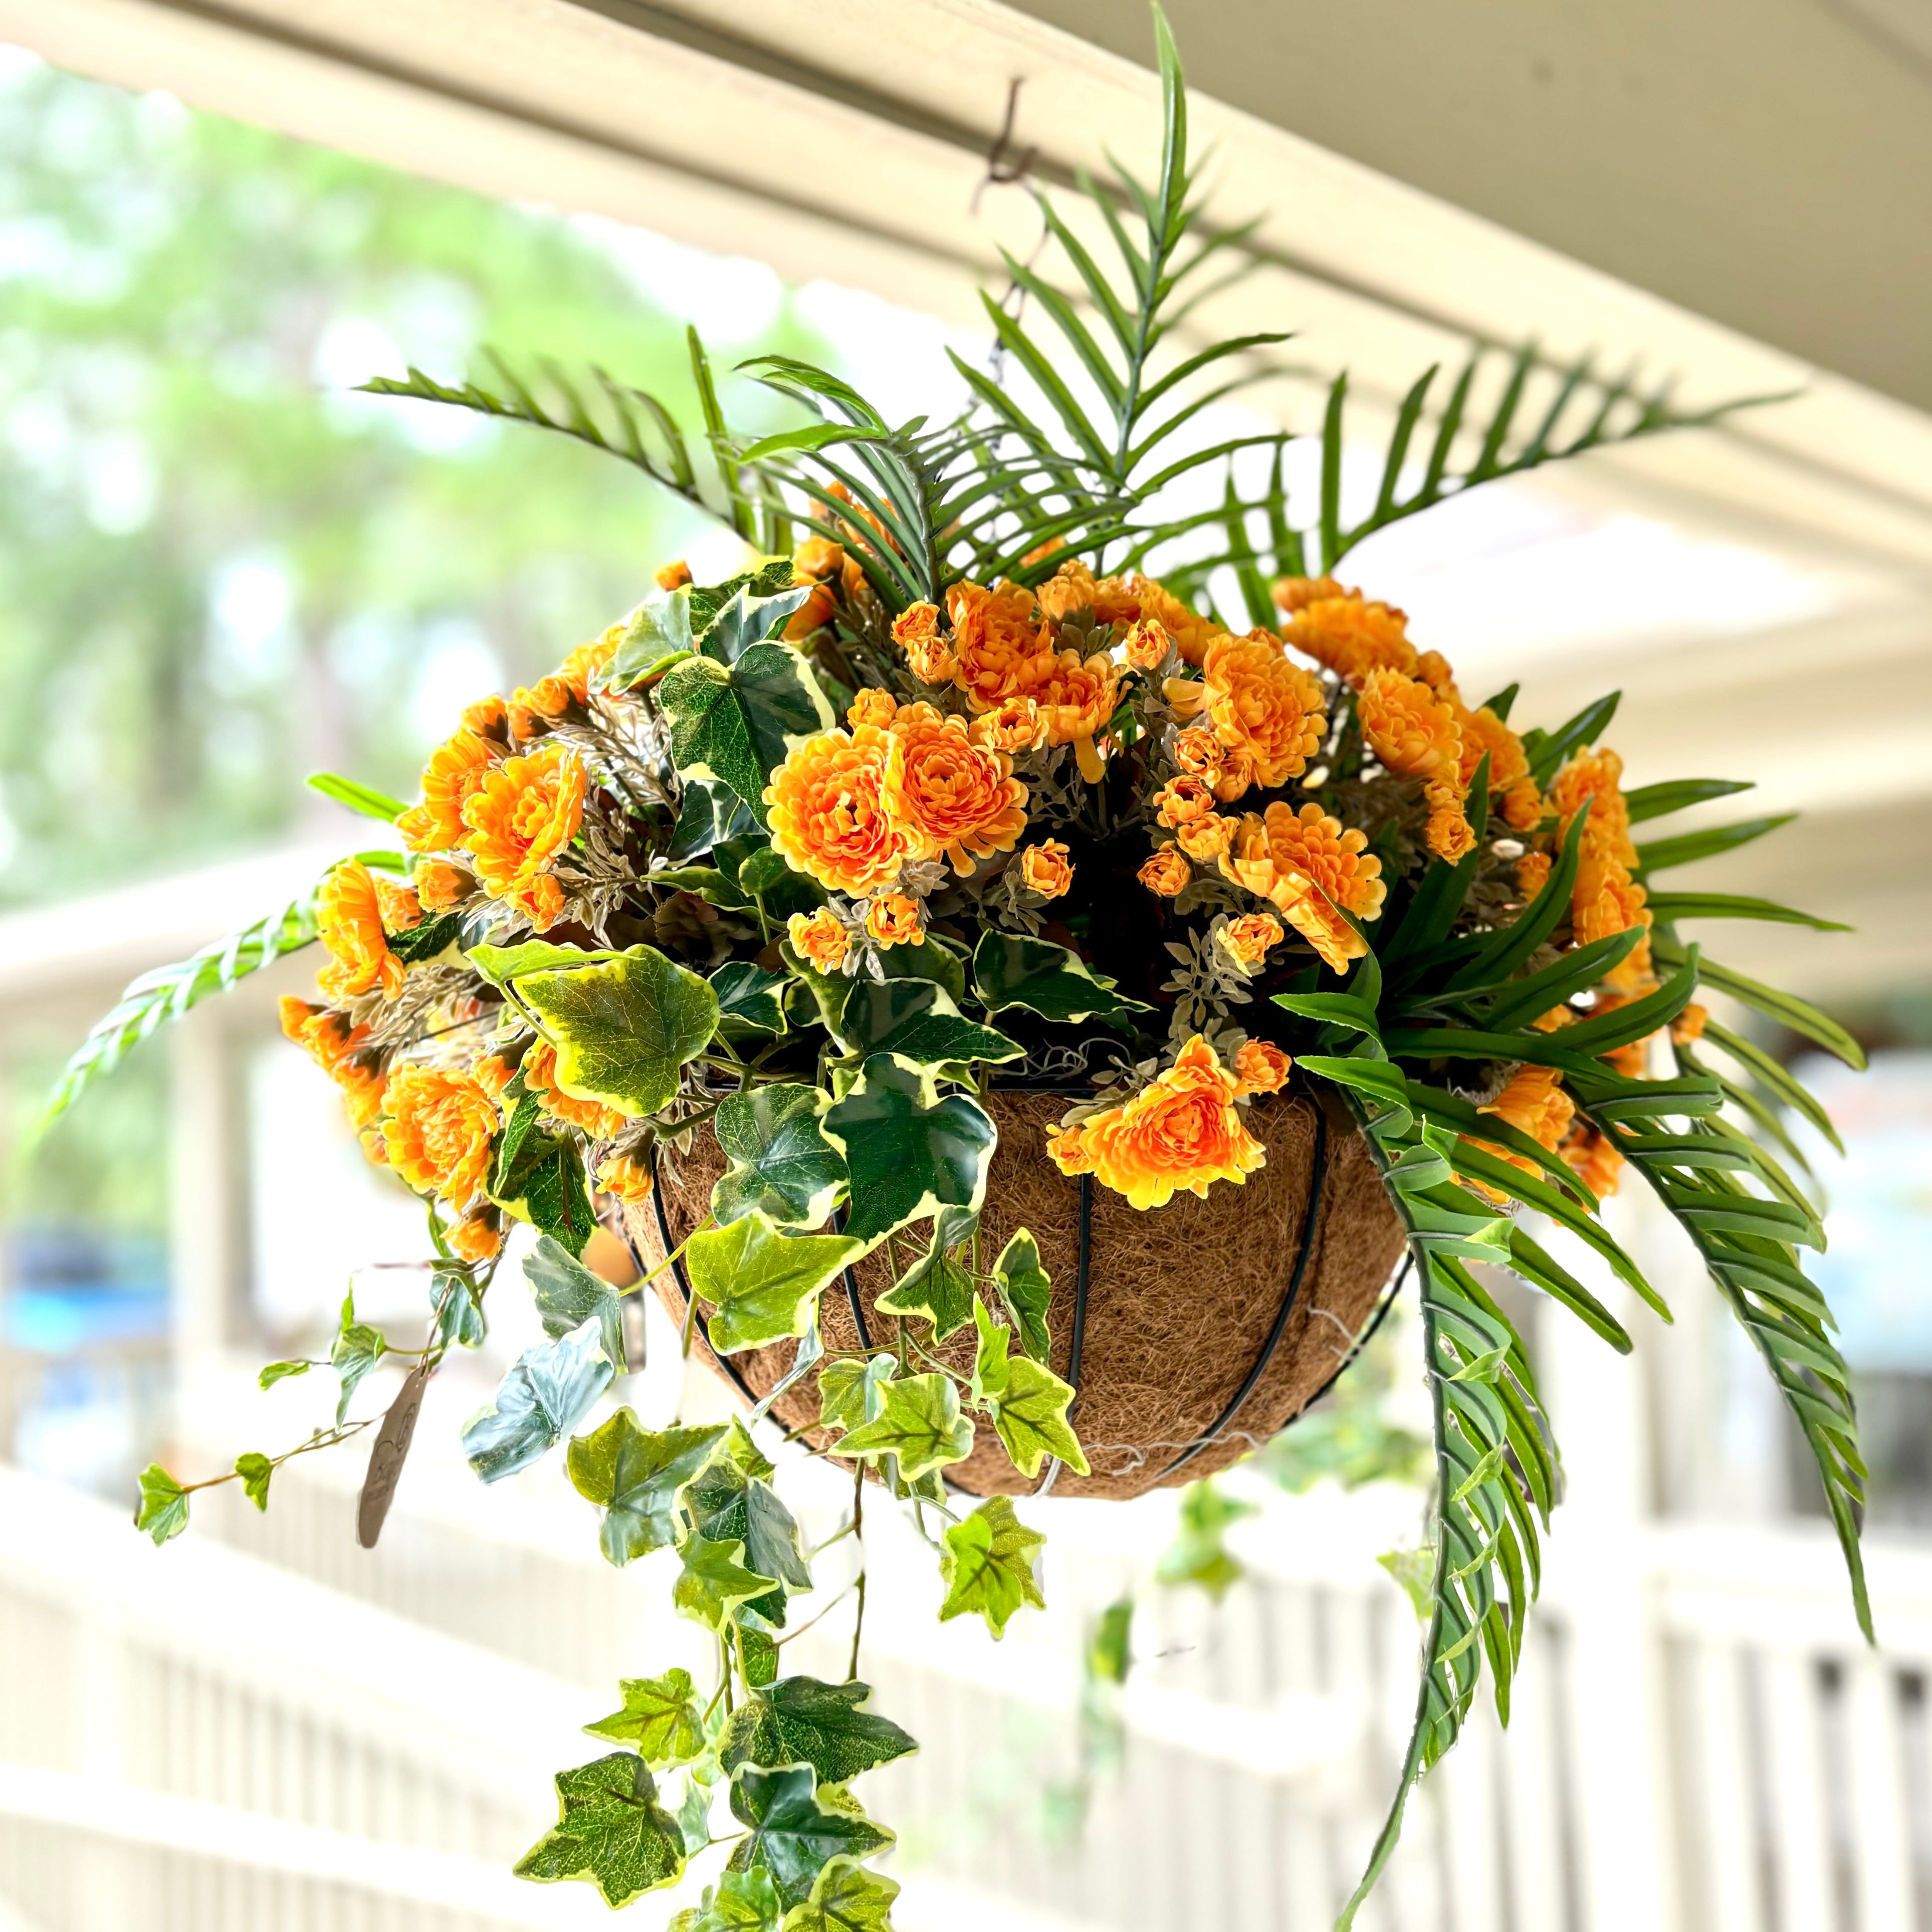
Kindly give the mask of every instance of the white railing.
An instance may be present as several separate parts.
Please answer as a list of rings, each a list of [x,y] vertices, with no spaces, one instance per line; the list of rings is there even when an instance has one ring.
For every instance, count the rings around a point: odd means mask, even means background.
[[[440,1932],[602,1922],[594,1896],[517,1883],[506,1868],[551,1816],[548,1773],[586,1754],[575,1726],[608,1707],[614,1678],[676,1661],[697,1635],[647,1610],[658,1592],[601,1563],[587,1535],[495,1534],[425,1482],[404,1494],[378,1553],[352,1546],[346,1474],[284,1470],[267,1517],[203,1508],[195,1535],[154,1552],[116,1514],[27,1478],[0,1477],[10,1532],[0,1567],[0,1898],[38,1932],[262,1932],[434,1926]],[[1412,1802],[1404,1847],[1361,1925],[1378,1932],[1932,1932],[1925,1678],[1932,1671],[1932,1558],[1880,1546],[1870,1553],[1874,1606],[1887,1648],[1868,1654],[1851,1630],[1833,1545],[1823,1532],[1648,1528],[1593,1536],[1580,1519],[1554,1540],[1544,1600],[1504,1738],[1486,1710]],[[1143,1592],[1119,1768],[1099,1775],[1076,1832],[1080,1640],[1130,1572],[1114,1505],[1052,1508],[1051,1612],[1018,1620],[999,1647],[965,1622],[934,1627],[931,1554],[881,1511],[873,1536],[866,1673],[922,1750],[868,1778],[878,1809],[901,1828],[904,1932],[1000,1924],[1018,1932],[1325,1932],[1378,1823],[1413,1696],[1415,1630],[1406,1606],[1366,1556],[1411,1502],[1280,1498],[1242,1536],[1250,1573],[1216,1611],[1196,1592]],[[800,1666],[842,1676],[849,1628],[838,1615],[800,1643]],[[281,1569],[217,1546],[209,1529],[245,1538]]]

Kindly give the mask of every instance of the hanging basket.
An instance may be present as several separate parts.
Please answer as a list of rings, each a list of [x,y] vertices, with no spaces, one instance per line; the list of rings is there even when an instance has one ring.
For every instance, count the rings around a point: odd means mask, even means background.
[[[1256,1103],[1249,1124],[1268,1148],[1268,1163],[1240,1186],[1216,1184],[1205,1198],[1182,1192],[1163,1209],[1141,1211],[1108,1189],[1062,1176],[1045,1153],[1045,1131],[1066,1108],[1065,1095],[995,1090],[987,1104],[1000,1132],[982,1220],[981,1251],[990,1256],[1021,1226],[1031,1230],[1052,1282],[1051,1367],[1078,1392],[1070,1414],[1093,1470],[1084,1478],[1050,1462],[1034,1481],[1020,1476],[989,1430],[967,1460],[946,1469],[947,1480],[974,1495],[1037,1492],[1121,1499],[1214,1473],[1265,1442],[1294,1419],[1331,1378],[1370,1318],[1402,1252],[1404,1234],[1366,1147],[1352,1126],[1300,1095],[1280,1095]],[[725,1160],[707,1127],[680,1160],[663,1162],[653,1197],[626,1210],[632,1241],[650,1268],[703,1221]],[[894,1318],[874,1312],[894,1276],[883,1248],[862,1258],[824,1295],[820,1324],[829,1350],[848,1352],[891,1341]],[[719,1359],[707,1348],[700,1322],[692,1344],[749,1405],[764,1398],[790,1367],[797,1345],[790,1340]],[[819,1413],[814,1376],[808,1375],[778,1398],[772,1413],[790,1430],[806,1429]],[[680,1262],[657,1280],[656,1291],[675,1320],[683,1321],[689,1286]],[[970,1370],[971,1324],[935,1351],[949,1365]]]

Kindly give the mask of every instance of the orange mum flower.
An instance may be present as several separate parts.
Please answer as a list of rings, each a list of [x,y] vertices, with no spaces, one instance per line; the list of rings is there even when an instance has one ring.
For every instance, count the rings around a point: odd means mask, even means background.
[[[556,1050],[548,1041],[538,1040],[525,1054],[520,1066],[526,1090],[536,1096],[542,1111],[566,1125],[580,1130],[593,1141],[612,1138],[622,1127],[628,1117],[620,1110],[600,1102],[586,1101],[566,1093],[556,1083]]]
[[[1586,1120],[1577,1120],[1559,1149],[1563,1160],[1600,1203],[1616,1193],[1625,1159],[1612,1139]]]
[[[496,766],[497,754],[491,742],[476,730],[465,727],[434,752],[422,777],[422,802],[401,815],[397,826],[404,844],[413,852],[428,852],[456,848],[465,842],[469,829],[463,815],[464,806]],[[500,706],[500,699],[488,701]]]
[[[425,860],[418,862],[412,874],[418,902],[434,914],[449,910],[470,896],[476,890],[476,880],[467,872],[441,860]]]
[[[1293,1064],[1292,1058],[1272,1042],[1251,1038],[1237,1052],[1234,1068],[1238,1080],[1238,1095],[1257,1095],[1275,1093],[1285,1086]]]
[[[1176,833],[1177,842],[1190,858],[1209,865],[1218,860],[1230,849],[1237,827],[1234,820],[1217,814],[1206,816],[1180,825]]]
[[[1160,897],[1177,897],[1193,879],[1192,868],[1186,856],[1174,845],[1166,845],[1157,849],[1138,870],[1136,877],[1149,891]]]
[[[1028,848],[1018,856],[1022,881],[1032,891],[1049,900],[1064,895],[1070,888],[1073,872],[1067,846],[1062,842],[1048,840]]]
[[[1060,565],[1054,576],[1039,587],[1036,597],[1041,610],[1054,622],[1063,622],[1076,611],[1091,610],[1095,602],[1096,584],[1090,568],[1082,561],[1070,560]]]
[[[374,879],[382,922],[386,932],[406,933],[422,922],[424,914],[416,892],[407,885],[399,885],[379,875]]]
[[[1524,1133],[1546,1150],[1554,1153],[1568,1132],[1576,1111],[1574,1102],[1562,1087],[1558,1069],[1526,1064],[1520,1067],[1498,1099],[1478,1109],[1480,1113],[1493,1115]],[[1471,1136],[1472,1143],[1532,1176],[1540,1172],[1528,1158]],[[1494,1203],[1508,1197],[1480,1183],[1474,1184],[1479,1192]]]
[[[1175,761],[1181,770],[1214,782],[1220,772],[1225,758],[1224,748],[1213,732],[1198,725],[1179,732],[1173,749]]]
[[[835,730],[811,737],[791,751],[764,792],[772,844],[796,869],[809,873],[826,886],[860,898],[896,880],[907,860],[930,856],[912,827],[894,817],[886,798],[886,777],[898,742],[890,731],[862,725],[850,734]]]
[[[1346,910],[1366,921],[1378,918],[1387,891],[1378,857],[1364,855],[1366,837],[1358,830],[1346,830],[1314,802],[1303,806],[1298,814],[1283,801],[1275,801],[1263,814],[1246,814],[1236,833],[1232,849],[1220,862],[1222,873],[1257,896],[1270,899],[1333,971],[1345,974],[1351,961],[1366,952],[1366,943],[1341,915]]]
[[[916,704],[901,708],[892,721],[884,794],[887,810],[930,852],[944,852],[958,874],[970,875],[982,858],[1012,848],[1026,825],[1027,788],[1012,776],[1012,761],[1006,754],[974,745],[964,718],[944,716],[928,704]]]
[[[1256,781],[1265,788],[1279,786],[1302,772],[1319,746],[1325,723],[1320,681],[1288,660],[1276,638],[1258,630],[1244,639],[1223,634],[1208,646],[1202,661],[1201,682],[1169,679],[1165,692],[1178,714],[1189,718],[1204,710],[1221,744],[1232,750],[1245,751],[1251,759]]]
[[[1170,636],[1184,662],[1196,667],[1202,662],[1208,649],[1216,638],[1226,634],[1224,628],[1214,620],[1198,615],[1158,582],[1137,574],[1102,580],[1096,585],[1095,616],[1105,624],[1131,626],[1144,620],[1155,620]]]
[[[494,1207],[487,1205],[476,1209],[449,1226],[444,1236],[452,1251],[460,1259],[476,1264],[488,1261],[500,1250],[504,1239],[501,1216]]]
[[[938,609],[928,602],[913,604],[893,621],[891,634],[904,652],[914,675],[926,684],[939,685],[954,681],[960,667],[951,644],[938,632]]]
[[[1040,705],[1049,746],[1073,745],[1080,771],[1089,783],[1100,783],[1106,770],[1094,742],[1105,732],[1117,704],[1120,668],[1106,653],[1097,653],[1083,661],[1070,649],[1054,656],[1049,653],[1026,662],[1020,671],[1022,688]]]
[[[393,998],[401,990],[406,976],[405,967],[388,950],[375,880],[364,866],[352,860],[337,866],[326,878],[318,896],[317,932],[332,962],[318,974],[317,985],[330,999],[350,999],[379,988],[385,998]]]
[[[580,759],[554,744],[508,760],[490,773],[463,808],[477,874],[486,892],[518,908],[539,932],[552,923],[562,908],[562,890],[547,871],[574,839],[580,824],[587,777]]]
[[[614,1155],[605,1160],[596,1170],[599,1186],[621,1202],[628,1204],[640,1204],[650,1198],[654,1184],[649,1160],[628,1155]]]
[[[515,1070],[498,1054],[490,1053],[482,1055],[471,1064],[470,1076],[500,1102],[504,1090],[515,1076]]]
[[[1004,582],[991,590],[962,580],[950,587],[946,598],[953,632],[954,680],[976,711],[991,710],[1026,688],[1025,668],[1036,659],[1052,656],[1051,633],[1038,616],[1032,593],[1022,586]]]
[[[1272,916],[1256,914],[1237,919],[1221,928],[1217,936],[1218,943],[1242,966],[1258,965],[1272,948],[1285,937],[1282,926]]]
[[[1270,586],[1270,594],[1275,604],[1285,614],[1294,615],[1318,601],[1358,597],[1360,593],[1341,585],[1330,576],[1314,579],[1287,576],[1274,580]]]
[[[832,974],[842,966],[849,949],[849,940],[844,927],[830,910],[823,908],[808,916],[801,913],[793,913],[788,922],[788,935],[795,950],[815,970],[823,974]]]
[[[1552,869],[1552,861],[1547,854],[1538,851],[1527,852],[1516,863],[1513,870],[1514,882],[1526,901],[1532,900],[1541,892]]]
[[[280,1020],[284,1034],[304,1048],[344,1093],[348,1117],[358,1129],[368,1126],[381,1112],[386,1079],[373,1055],[365,1058],[362,1051],[370,1035],[368,1026],[351,1028],[347,1016],[338,1010],[284,995],[280,1002]]]
[[[1376,670],[1364,680],[1358,703],[1358,717],[1365,741],[1377,759],[1395,776],[1413,779],[1456,778],[1460,772],[1462,752],[1461,730],[1453,710],[1426,686],[1399,672]]]
[[[1686,1005],[1670,1024],[1670,1031],[1673,1043],[1680,1046],[1690,1045],[1702,1038],[1708,1017],[1707,1010],[1698,1003],[1692,1002]]]
[[[794,550],[792,558],[795,582],[818,581],[839,574],[847,559],[840,544],[822,537],[813,536],[802,542]]]
[[[1216,796],[1223,804],[1235,802],[1246,794],[1256,782],[1253,755],[1245,747],[1228,751],[1218,776],[1213,781]]]
[[[920,902],[904,893],[890,892],[874,900],[868,908],[865,925],[868,934],[883,949],[903,944],[923,944],[926,938]]]
[[[1637,865],[1637,853],[1630,838],[1628,808],[1620,787],[1623,767],[1619,756],[1610,748],[1583,748],[1558,774],[1550,788],[1549,804],[1561,816],[1560,834],[1567,836],[1569,824],[1587,799],[1592,807],[1583,836],[1583,851],[1612,859],[1628,871]]]
[[[848,722],[854,728],[862,724],[884,728],[890,725],[898,710],[898,701],[890,692],[881,688],[868,688],[858,692],[848,711]]]
[[[1210,1046],[1198,1034],[1184,1046],[1173,1065],[1132,1100],[1089,1117],[1075,1128],[1051,1133],[1048,1150],[1064,1173],[1090,1172],[1140,1210],[1164,1205],[1183,1188],[1203,1198],[1216,1179],[1239,1184],[1265,1162],[1265,1150],[1246,1130],[1233,1102],[1241,1084],[1237,1075],[1222,1067]]]
[[[1622,865],[1614,859],[1594,854],[1586,856],[1580,862],[1572,900],[1572,927],[1577,944],[1587,944],[1640,925],[1647,929],[1653,923],[1645,889],[1634,882]],[[1618,993],[1633,993],[1649,983],[1654,976],[1648,932],[1630,956],[1604,975],[1605,983]]]
[[[687,562],[681,559],[658,568],[655,574],[655,580],[659,591],[669,593],[692,582],[692,574]]]
[[[1130,626],[1123,642],[1123,652],[1127,662],[1137,669],[1150,671],[1159,668],[1173,647],[1173,639],[1166,629],[1156,618],[1138,619]]]
[[[1485,753],[1490,757],[1490,789],[1502,795],[1502,815],[1512,828],[1520,832],[1534,830],[1543,816],[1544,806],[1530,772],[1527,754],[1517,734],[1486,705],[1472,712],[1458,706],[1457,714],[1462,740],[1459,781],[1466,793]]]
[[[1198,778],[1182,773],[1156,792],[1152,800],[1160,824],[1171,829],[1211,814],[1216,801],[1211,787]]]
[[[508,736],[508,708],[500,696],[493,695],[472,703],[460,712],[459,722],[464,730],[501,745],[507,742]]]
[[[388,1162],[414,1190],[435,1193],[454,1208],[466,1207],[490,1169],[492,1136],[499,1123],[495,1100],[473,1078],[411,1066],[392,1076],[386,1099],[388,1117],[383,1128]]]
[[[1464,794],[1456,784],[1447,779],[1432,779],[1425,785],[1425,799],[1430,809],[1424,840],[1432,854],[1451,864],[1456,863],[1475,848],[1476,839],[1474,830],[1466,814]]]
[[[1338,595],[1310,598],[1292,614],[1282,633],[1288,643],[1330,669],[1359,690],[1369,674],[1380,669],[1408,675],[1413,674],[1417,656],[1406,636],[1405,614],[1384,604],[1364,602],[1358,591],[1342,591]],[[1318,587],[1340,590],[1324,579]]]
[[[1016,694],[1004,700],[996,709],[975,718],[968,730],[974,742],[989,749],[1011,754],[1041,748],[1047,742],[1047,722],[1036,702],[1030,697]]]

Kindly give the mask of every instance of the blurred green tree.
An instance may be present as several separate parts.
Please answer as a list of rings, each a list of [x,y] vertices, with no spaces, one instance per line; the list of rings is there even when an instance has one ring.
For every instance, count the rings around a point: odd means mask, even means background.
[[[463,371],[484,345],[604,367],[642,386],[684,394],[685,318],[651,292],[685,267],[718,306],[718,270],[628,231],[485,199],[20,60],[0,74],[0,904],[43,899],[297,828],[306,813],[342,818],[300,785],[310,770],[344,770],[406,796],[421,758],[470,697],[535,676],[638,601],[655,565],[698,534],[700,520],[595,452],[449,411],[345,393],[355,382],[414,361],[446,376]],[[722,267],[724,346],[830,356],[768,271]]]

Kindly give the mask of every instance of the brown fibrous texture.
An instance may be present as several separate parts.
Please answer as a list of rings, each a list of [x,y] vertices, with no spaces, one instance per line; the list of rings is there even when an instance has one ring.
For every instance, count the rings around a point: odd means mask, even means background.
[[[1262,1358],[1293,1276],[1309,1213],[1319,1114],[1313,1100],[1286,1094],[1255,1102],[1248,1123],[1267,1148],[1267,1162],[1240,1187],[1216,1184],[1204,1199],[1184,1192],[1162,1208],[1139,1211],[1105,1187],[1091,1187],[1088,1292],[1072,1420],[1093,1472],[1082,1478],[1062,1468],[1052,1479],[1053,1494],[1121,1499],[1213,1474],[1264,1443],[1296,1418],[1345,1361],[1400,1256],[1404,1236],[1365,1144],[1344,1119],[1327,1123],[1324,1169],[1307,1264],[1280,1340],[1240,1408],[1223,1422],[1223,1413]],[[982,1216],[980,1253],[986,1267],[1016,1229],[1030,1230],[1052,1280],[1051,1366],[1072,1382],[1080,1220],[1080,1182],[1060,1174],[1045,1154],[1045,1133],[1068,1105],[1063,1096],[994,1092],[988,1102],[1000,1133]],[[707,1129],[700,1130],[688,1154],[662,1163],[658,1194],[674,1244],[702,1221],[724,1160]],[[1040,1487],[1013,1468],[990,1424],[981,1417],[974,1450],[945,1472],[950,1482],[974,1494],[1024,1493]],[[894,1277],[883,1246],[852,1270],[871,1346],[892,1346],[896,1324],[874,1307]],[[796,1345],[790,1341],[732,1355],[730,1364],[757,1397],[766,1394],[789,1366]],[[821,1300],[821,1330],[829,1352],[852,1352],[862,1346],[848,1292],[836,1281]],[[790,1430],[806,1429],[818,1414],[815,1378],[807,1376],[778,1399],[772,1413]],[[656,1204],[646,1200],[625,1210],[633,1241],[650,1267],[663,1260]],[[971,1322],[934,1352],[953,1367],[970,1369]],[[656,1284],[673,1318],[682,1320],[682,1290],[668,1271]],[[897,1238],[901,1264],[910,1260],[928,1222]],[[1176,1468],[1176,1458],[1211,1430],[1212,1438]],[[692,1348],[714,1364],[698,1324]]]

